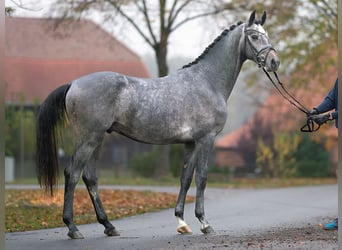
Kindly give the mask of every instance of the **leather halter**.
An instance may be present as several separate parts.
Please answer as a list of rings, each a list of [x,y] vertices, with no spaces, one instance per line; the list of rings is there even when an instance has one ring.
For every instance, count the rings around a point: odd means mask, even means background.
[[[278,88],[277,84],[273,80],[269,74],[265,69],[266,61],[269,54],[272,50],[276,52],[276,49],[269,44],[264,47],[258,51],[249,38],[249,33],[256,33],[260,36],[267,36],[263,33],[252,29],[248,29],[244,31],[245,35],[245,49],[247,43],[251,48],[254,54],[254,58],[259,67],[263,69],[264,72],[281,95],[285,99],[291,104],[295,106],[299,110],[306,114],[307,117],[306,124],[300,128],[301,132],[313,132],[317,131],[320,127],[320,125],[316,123],[312,117],[310,117],[309,110],[292,95],[290,94],[279,79],[277,73],[273,72],[277,81],[281,88]],[[263,55],[265,55],[264,57],[263,59]]]
[[[247,29],[244,31],[245,35],[245,44],[249,43],[248,44],[251,48],[254,54],[255,61],[258,65],[260,68],[265,66],[266,65],[266,61],[269,54],[272,50],[276,52],[276,50],[273,46],[269,44],[262,48],[263,49],[257,50],[257,49],[250,40],[248,34],[249,33],[257,33],[258,35],[266,37],[267,36],[263,33],[255,30],[249,29]],[[263,59],[263,55],[265,55],[264,57]]]
[[[310,114],[310,111],[299,101],[290,93],[289,93],[280,80],[276,72],[273,72],[274,75],[280,88],[277,85],[270,75],[265,69],[266,68],[262,68],[264,72],[269,79],[273,85],[284,99],[297,108],[297,109],[305,114],[307,119],[306,122],[300,129],[301,132],[315,132],[319,130],[320,126],[313,118]]]

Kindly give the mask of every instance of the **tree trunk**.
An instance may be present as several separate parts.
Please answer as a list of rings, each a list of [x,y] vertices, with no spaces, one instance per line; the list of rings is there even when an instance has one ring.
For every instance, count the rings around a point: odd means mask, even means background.
[[[158,70],[158,76],[161,77],[165,76],[168,74],[167,57],[167,45],[168,35],[161,35],[161,41],[155,45],[155,52]]]
[[[167,45],[168,35],[161,35],[161,39],[160,43],[156,44],[155,49],[156,58],[158,70],[158,76],[161,77],[166,76],[168,73],[167,58]],[[159,152],[158,157],[158,161],[160,165],[157,170],[156,173],[156,178],[160,178],[167,175],[169,173],[170,169],[170,145],[164,145],[162,146],[157,146],[158,152]]]

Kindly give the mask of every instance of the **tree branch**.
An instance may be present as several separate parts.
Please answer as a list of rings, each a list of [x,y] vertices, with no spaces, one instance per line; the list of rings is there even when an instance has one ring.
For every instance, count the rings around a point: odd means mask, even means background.
[[[107,0],[104,1],[106,2],[113,6],[118,12],[123,17],[129,22],[142,37],[147,43],[149,45],[153,48],[154,48],[154,44],[148,37],[139,27],[134,21],[131,17],[128,16],[125,12],[121,10],[120,5],[116,4],[115,1]]]
[[[218,14],[220,11],[221,10],[215,10],[213,11],[200,14],[190,17],[186,18],[175,25],[174,26],[171,30],[170,28],[170,32],[172,32],[178,28],[182,25],[186,23],[195,19],[196,19],[207,16],[214,15]]]
[[[28,10],[31,11],[41,11],[42,9],[43,8],[39,9],[35,9],[37,10],[31,8],[25,7],[21,0],[17,1],[13,0],[10,1],[18,7],[22,9]]]
[[[169,29],[172,25],[172,20],[171,22],[173,14],[175,10],[176,6],[178,2],[178,0],[174,0],[169,14],[168,21],[168,27]]]
[[[335,9],[328,3],[329,2],[325,0],[321,0],[321,2],[324,6],[324,8],[320,7],[319,6],[317,2],[312,3],[317,6],[323,13],[327,15],[331,14],[332,15],[336,18],[337,18],[337,11],[335,11]]]
[[[170,15],[168,21],[169,19],[168,24],[168,28],[171,32],[172,28],[172,26],[180,12],[192,1],[190,0],[186,0],[188,1],[184,1],[184,2],[175,12],[173,16],[172,17],[170,13]]]
[[[151,23],[151,21],[148,14],[148,10],[146,5],[146,1],[144,0],[143,1],[143,7],[142,9],[139,5],[138,7],[143,14],[146,22],[147,27],[152,38],[154,44],[158,43],[157,42],[157,40],[152,28]],[[151,46],[153,45],[151,44],[150,44]]]
[[[160,31],[161,33],[165,26],[165,18],[166,4],[166,0],[159,0],[159,9],[160,25],[160,29],[161,29]]]

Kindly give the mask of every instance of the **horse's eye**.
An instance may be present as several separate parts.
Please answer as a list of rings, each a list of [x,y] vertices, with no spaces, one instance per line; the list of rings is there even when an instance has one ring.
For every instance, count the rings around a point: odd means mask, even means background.
[[[254,34],[250,36],[252,37],[251,38],[254,40],[258,40],[258,35]]]

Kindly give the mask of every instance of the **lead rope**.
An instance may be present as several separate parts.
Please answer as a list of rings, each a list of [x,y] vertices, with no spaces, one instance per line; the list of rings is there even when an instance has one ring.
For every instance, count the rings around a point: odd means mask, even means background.
[[[281,88],[282,89],[280,89],[265,69],[266,68],[262,68],[264,72],[267,76],[273,85],[285,100],[286,100],[307,116],[307,120],[305,125],[301,127],[300,131],[303,132],[313,132],[317,131],[320,127],[313,119],[309,117],[309,110],[292,95],[288,92],[281,81],[280,81],[278,76],[276,72],[273,72],[277,81]]]

